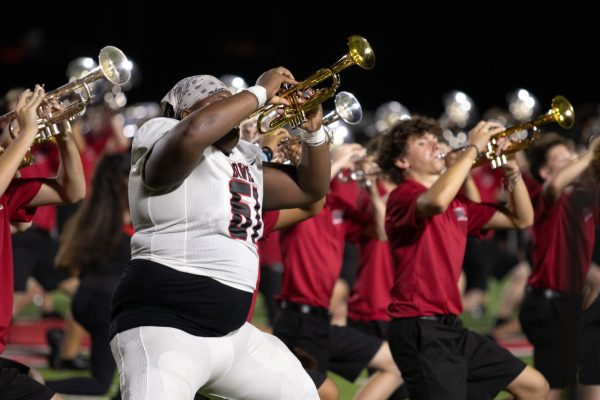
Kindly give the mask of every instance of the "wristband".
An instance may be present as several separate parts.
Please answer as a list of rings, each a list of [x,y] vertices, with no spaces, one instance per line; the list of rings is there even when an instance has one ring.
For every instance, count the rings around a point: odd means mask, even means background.
[[[272,160],[273,154],[272,150],[268,147],[263,147],[262,150],[263,161],[268,162],[269,162]]]
[[[301,136],[302,141],[309,146],[318,146],[328,141],[328,137],[324,126],[322,125],[318,131],[314,132],[310,132],[302,131]]]
[[[251,92],[257,99],[258,103],[257,109],[261,107],[266,103],[267,99],[267,94],[266,90],[263,86],[257,85],[254,86],[252,86],[245,89],[243,90]]]

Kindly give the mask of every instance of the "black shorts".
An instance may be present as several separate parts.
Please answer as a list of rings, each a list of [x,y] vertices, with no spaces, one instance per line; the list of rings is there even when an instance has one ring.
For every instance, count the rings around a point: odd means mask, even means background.
[[[502,249],[496,239],[479,239],[470,237],[467,242],[467,246],[463,263],[463,268],[467,277],[466,290],[475,289],[486,290],[489,278],[493,276],[498,280],[503,279],[519,262],[517,256]]]
[[[29,277],[34,277],[46,291],[55,290],[62,281],[70,277],[68,274],[62,272],[55,268],[54,263],[55,257],[58,250],[58,242],[52,237],[48,231],[33,226],[27,230],[13,235],[12,239],[13,245],[14,273],[14,291],[26,291],[26,282]]]
[[[371,336],[373,336],[384,340],[388,340],[388,335],[390,322],[388,321],[375,320],[366,322],[364,321],[355,321],[348,318],[348,326],[349,326]]]
[[[352,382],[356,380],[360,374],[362,370],[366,368],[377,352],[382,347],[383,340],[369,335],[347,326],[336,326],[334,325],[329,327],[331,332],[330,341],[330,370]]]
[[[493,399],[495,395],[510,384],[525,368],[526,364],[490,339],[463,328],[461,320],[454,316],[444,316],[439,321],[416,318],[405,318],[393,319],[390,325],[389,342],[394,360],[401,371],[412,400],[442,399],[447,400],[483,399]]]
[[[552,389],[563,389],[575,385],[577,373],[577,335],[581,313],[581,299],[576,297],[553,297],[552,293],[537,289],[528,288],[520,310],[519,317],[522,328],[528,339],[534,345],[534,366],[542,373]]]
[[[595,235],[596,241],[595,239],[592,256],[592,261],[597,264],[600,265],[600,229],[597,225],[595,231]]]
[[[326,374],[313,370],[308,369],[306,371],[312,381],[317,389],[323,384],[326,379]]]
[[[50,389],[44,386],[25,374],[21,373],[16,368],[0,368],[0,399],[5,400],[20,400],[24,399],[33,400],[46,400],[50,399],[54,396],[54,392]]]
[[[344,248],[344,252],[342,266],[340,273],[340,279],[344,280],[348,285],[351,289],[356,279],[356,277],[360,260],[360,255],[358,246],[350,242],[346,242]]]
[[[579,346],[579,383],[586,385],[600,385],[600,295],[596,299],[583,314],[581,322],[581,328]]]
[[[303,362],[305,368],[324,373],[330,370],[350,381],[354,381],[359,376],[361,371],[366,368],[381,346],[382,340],[368,335],[348,327],[331,326],[329,319],[320,315],[306,314],[287,308],[281,310],[274,324],[273,334],[283,341]],[[306,358],[310,359],[306,363]]]
[[[13,360],[2,357],[0,357],[0,368],[12,368],[16,369],[21,373],[26,375],[29,374],[30,368],[24,364],[18,362]]]

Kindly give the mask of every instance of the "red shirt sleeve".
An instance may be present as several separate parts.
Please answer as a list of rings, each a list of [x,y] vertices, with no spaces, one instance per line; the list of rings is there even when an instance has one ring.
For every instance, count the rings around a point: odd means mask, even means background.
[[[6,191],[7,204],[9,209],[11,222],[30,222],[35,213],[35,208],[30,208],[26,209],[23,207],[30,203],[32,199],[36,196],[40,189],[42,184],[42,180],[35,178],[29,178],[25,179],[15,179],[9,186]]]
[[[263,234],[261,240],[266,240],[272,232],[278,220],[280,211],[278,210],[269,211],[263,212],[263,225],[264,223]]]

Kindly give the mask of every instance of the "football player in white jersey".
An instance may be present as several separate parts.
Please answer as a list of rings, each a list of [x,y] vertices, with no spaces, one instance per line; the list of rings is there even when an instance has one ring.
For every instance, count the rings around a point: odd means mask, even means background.
[[[329,187],[330,162],[326,135],[322,127],[322,109],[320,105],[308,112],[302,136],[303,150],[300,165],[275,167],[262,163],[260,147],[239,140],[239,123],[265,103],[289,106],[290,99],[277,96],[282,84],[298,84],[289,70],[279,67],[264,72],[253,86],[233,96],[218,78],[207,75],[192,76],[179,81],[163,100],[165,118],[153,118],[140,128],[133,140],[131,172],[129,182],[129,200],[135,233],[132,239],[132,260],[114,293],[111,322],[111,347],[119,369],[122,395],[125,400],[192,399],[198,390],[231,399],[282,400],[310,400],[319,398],[315,386],[296,358],[281,341],[245,322],[257,279],[258,267],[257,242],[263,232],[262,211],[305,206],[322,198]],[[305,102],[304,94],[297,93],[295,101]]]

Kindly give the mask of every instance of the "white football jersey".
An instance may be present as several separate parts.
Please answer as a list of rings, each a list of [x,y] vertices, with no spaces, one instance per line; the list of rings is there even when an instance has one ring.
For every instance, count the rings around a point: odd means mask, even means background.
[[[262,217],[263,175],[260,149],[251,143],[240,141],[229,156],[212,146],[206,148],[197,166],[184,182],[167,193],[154,191],[143,183],[141,175],[145,157],[156,141],[177,124],[178,120],[167,118],[156,118],[146,122],[136,133],[132,146],[132,165],[129,182],[129,203],[135,232],[132,238],[132,258],[147,259],[183,272],[210,277],[224,284],[244,291],[253,292],[256,285],[258,270],[257,240],[261,237],[263,228]]]

